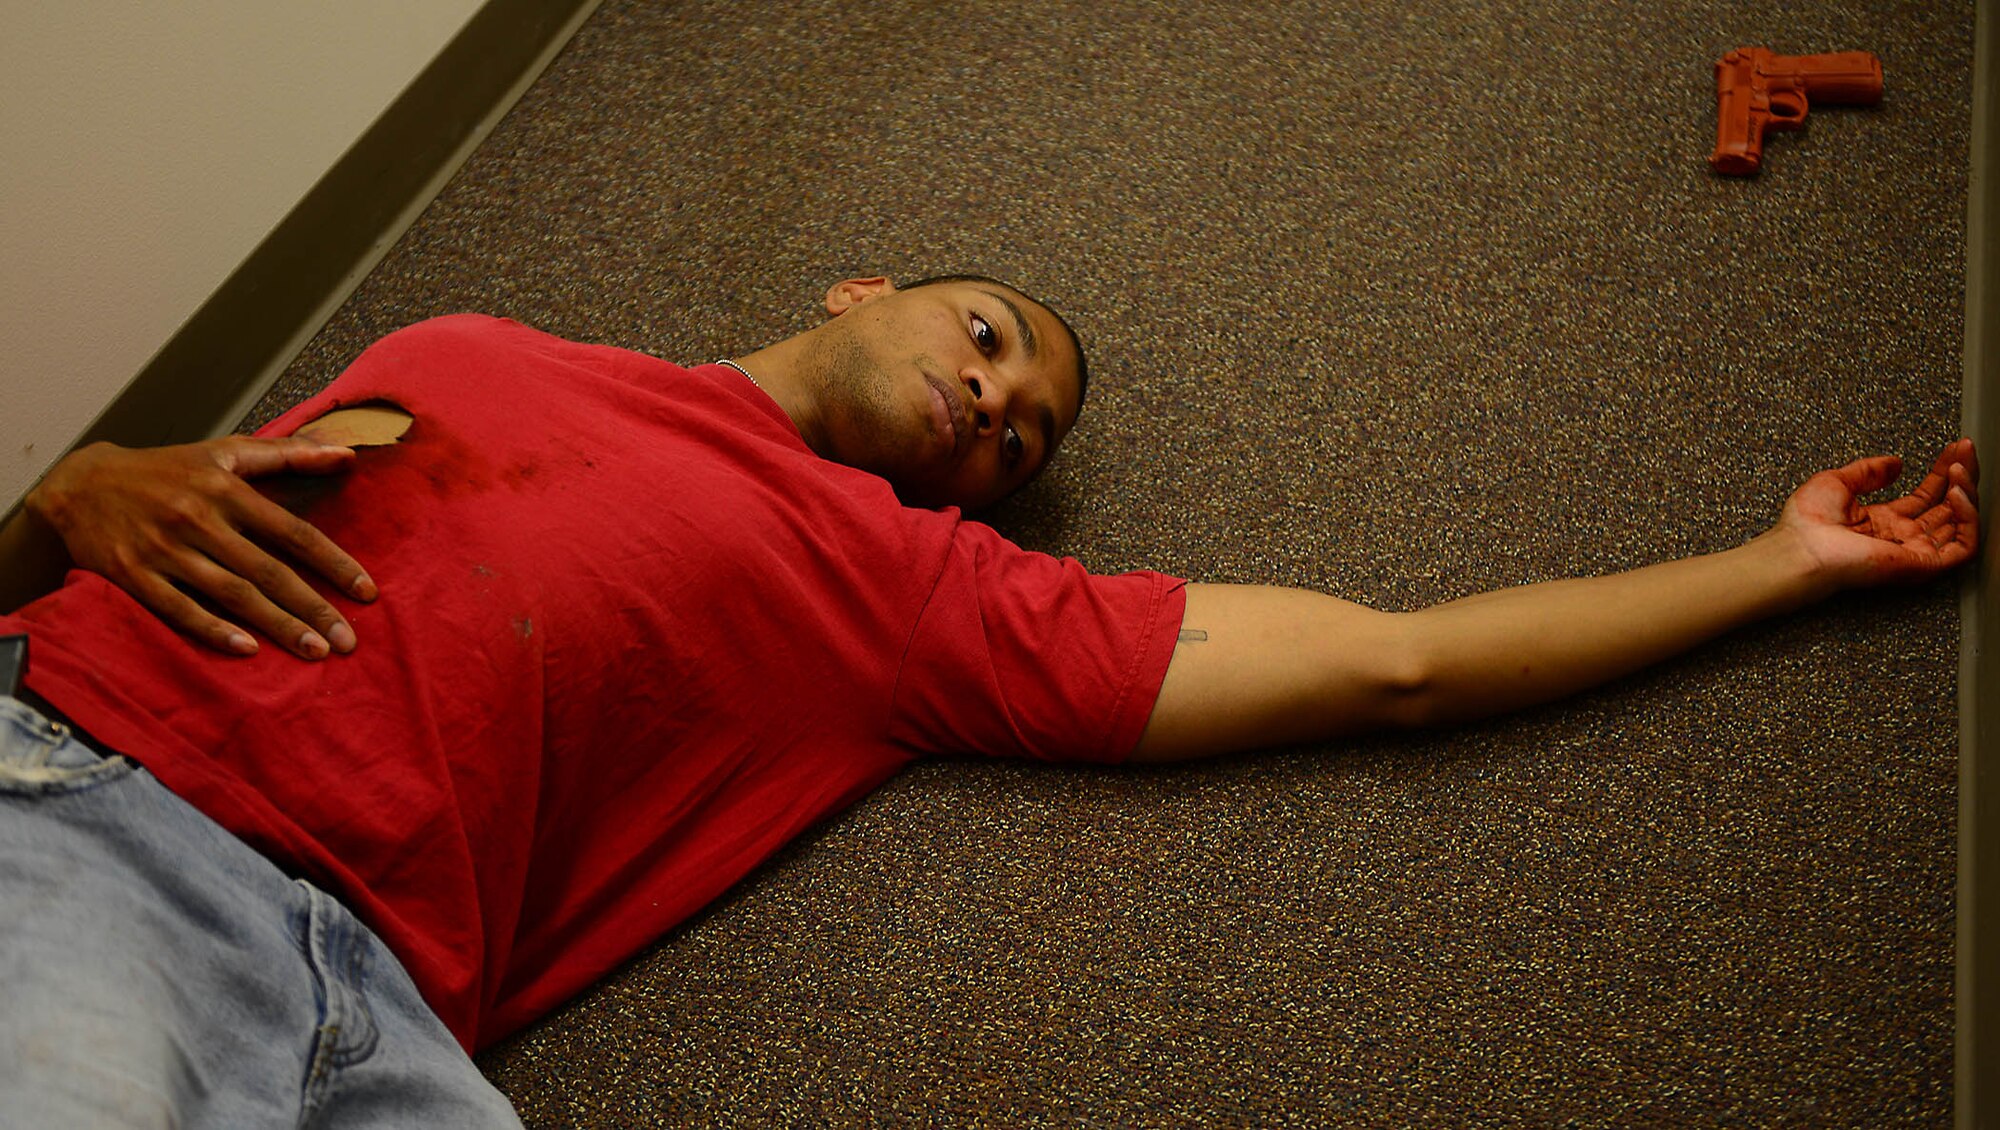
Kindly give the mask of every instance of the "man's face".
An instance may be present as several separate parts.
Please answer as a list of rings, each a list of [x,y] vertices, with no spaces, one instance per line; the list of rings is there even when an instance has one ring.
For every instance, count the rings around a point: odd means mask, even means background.
[[[831,320],[814,331],[803,366],[821,407],[823,455],[887,478],[906,504],[929,507],[952,505],[974,512],[996,502],[1032,478],[1048,460],[1081,411],[1077,357],[1068,334],[1050,311],[1006,287],[976,282],[937,283],[899,292],[885,279],[858,279],[837,284],[827,295]]]

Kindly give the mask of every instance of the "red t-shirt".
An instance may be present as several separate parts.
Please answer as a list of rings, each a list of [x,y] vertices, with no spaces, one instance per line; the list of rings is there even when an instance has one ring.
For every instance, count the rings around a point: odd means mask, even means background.
[[[904,509],[881,478],[818,459],[769,397],[726,366],[684,369],[638,353],[562,341],[509,321],[457,315],[401,330],[371,347],[327,390],[264,429],[280,436],[335,407],[389,400],[415,417],[401,443],[363,450],[347,476],[294,483],[289,502],[363,563],[381,590],[369,606],[334,596],[362,642],[354,654],[305,663],[267,644],[256,658],[225,657],[184,640],[99,576],[73,571],[64,588],[0,623],[33,638],[28,686],[274,861],[335,890],[387,940],[446,1024],[469,1047],[483,1046],[543,1014],[709,902],[796,834],[872,790],[918,754],[962,752],[1118,761],[1136,744],[1165,674],[1184,603],[1181,581],[1150,572],[1092,577],[1074,561],[1025,552],[956,512]]]

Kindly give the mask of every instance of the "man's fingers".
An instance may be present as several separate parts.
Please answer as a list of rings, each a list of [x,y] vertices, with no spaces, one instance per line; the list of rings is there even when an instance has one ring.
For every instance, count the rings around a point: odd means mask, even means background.
[[[1970,439],[1960,439],[1943,447],[1919,489],[1933,502],[1941,501],[1952,484],[1965,487],[1976,507],[1976,485],[1978,474],[1978,464],[1976,448]]]
[[[210,613],[159,574],[149,573],[139,576],[128,576],[122,583],[143,604],[170,626],[218,651],[238,655],[253,655],[259,650],[258,644],[248,633]]]
[[[1859,459],[1827,472],[1835,477],[1849,491],[1857,497],[1879,490],[1895,480],[1901,472],[1901,459],[1890,454]]]
[[[184,565],[182,580],[187,587],[205,596],[255,629],[302,658],[317,659],[325,657],[331,650],[328,640],[318,631],[272,602],[257,586],[243,576],[205,558]]]
[[[266,633],[288,650],[311,659],[353,648],[353,630],[330,602],[300,578],[309,569],[325,576],[343,593],[365,601],[376,597],[375,587],[358,564],[316,528],[262,496],[245,478],[278,473],[327,474],[352,466],[355,456],[350,448],[297,438],[238,437],[163,448],[131,449],[96,443],[67,456],[32,493],[37,512],[60,536],[73,562],[111,578],[173,627],[219,650],[248,654],[259,649],[245,628]]]
[[[219,472],[208,488],[211,508],[205,516],[185,522],[179,535],[187,551],[163,569],[190,592],[205,598],[294,654],[310,660],[352,650],[357,639],[346,619],[290,566],[265,548],[287,554],[328,578],[344,592],[360,599],[374,599],[376,589],[358,564],[315,527],[257,492],[242,477],[247,474],[341,469],[351,462],[352,452],[345,448],[325,448],[306,440],[230,437],[209,446]]]
[[[1977,458],[1971,440],[1960,439],[1948,445],[1941,451],[1923,480],[1908,494],[1887,504],[1892,512],[1905,517],[1915,517],[1942,503],[1946,493],[1953,484],[1965,487],[1976,507]]]
[[[1950,543],[1962,546],[1968,551],[1977,548],[1978,504],[1976,478],[1976,457],[1972,451],[1970,441],[1960,441],[1947,450],[1948,454],[1957,454],[1961,460],[1950,463],[1945,472],[1948,485],[1941,489],[1941,497],[1915,518],[1928,530],[1938,531],[1952,526]]]
[[[216,557],[216,564],[249,582],[266,604],[291,615],[270,620],[271,627],[255,610],[233,610],[250,617],[252,625],[301,656],[317,659],[327,653],[321,642],[337,652],[354,651],[354,629],[339,612],[285,564],[250,542],[237,538]],[[316,641],[299,630],[302,626],[319,637]]]
[[[322,444],[299,437],[272,438],[268,437],[233,436],[213,441],[213,453],[220,467],[246,479],[283,472],[307,474],[327,474],[344,470],[353,462],[354,454],[351,448]]]
[[[358,563],[313,525],[245,486],[232,492],[233,518],[242,527],[282,549],[334,584],[342,592],[364,602],[377,598],[377,588]],[[320,474],[345,470],[354,459],[351,448],[324,445],[302,438],[231,437],[219,442],[218,455],[234,464],[225,467],[240,477],[283,471]]]
[[[1951,500],[1947,498],[1917,517],[1915,521],[1921,529],[1933,533],[1958,523],[1962,520],[1960,514],[1952,504]]]
[[[1922,506],[1907,512],[1894,504],[1877,503],[1860,507],[1860,498],[1893,483],[1902,471],[1902,460],[1893,456],[1871,456],[1830,470],[1824,470],[1812,477],[1823,481],[1831,477],[1849,497],[1834,503],[1847,509],[1849,523],[1857,513],[1864,518],[1871,512],[1886,510],[1904,518],[1911,518],[1922,510]]]
[[[1977,484],[1977,475],[1976,460],[1970,464],[1955,464],[1951,474],[1953,484],[1960,487],[1972,507],[1976,510],[1979,503]]]
[[[1935,550],[1935,572],[1942,572],[1958,566],[1972,557],[1973,551],[1965,542],[1957,540],[1947,540],[1940,543]]]
[[[1951,484],[1950,469],[1952,462],[1949,457],[1952,448],[1947,448],[1920,483],[1907,494],[1886,504],[1892,512],[1907,517],[1914,517],[1942,503],[1944,495]]]
[[[1956,516],[1956,543],[1964,547],[1968,554],[1977,548],[1978,530],[1976,503],[1969,492],[1955,486],[1947,495],[1947,501]]]
[[[1977,512],[1970,495],[1955,483],[1939,503],[1914,519],[1914,529],[1897,537],[1906,546],[1935,554],[1926,571],[1940,571],[1953,567],[1973,557],[1978,543]]]
[[[332,583],[339,591],[364,602],[374,600],[378,594],[376,586],[359,564],[312,524],[253,491],[247,491],[236,500],[240,510],[237,518],[245,528],[309,567]],[[288,603],[296,612],[301,609]]]
[[[1931,470],[1934,475],[1945,475],[1954,463],[1965,466],[1971,477],[1976,480],[1978,473],[1978,462],[1976,448],[1970,438],[1960,438],[1944,446],[1934,460]]]

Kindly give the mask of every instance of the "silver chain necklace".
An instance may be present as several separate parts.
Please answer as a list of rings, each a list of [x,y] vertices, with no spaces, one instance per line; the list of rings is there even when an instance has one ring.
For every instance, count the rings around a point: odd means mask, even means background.
[[[741,374],[755,386],[761,390],[761,383],[743,367],[732,360],[722,359],[716,363],[730,368]]]

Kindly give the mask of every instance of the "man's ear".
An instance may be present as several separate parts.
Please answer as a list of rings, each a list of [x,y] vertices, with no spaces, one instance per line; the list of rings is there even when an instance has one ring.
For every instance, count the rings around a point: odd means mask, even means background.
[[[848,279],[835,284],[828,292],[826,298],[826,308],[829,316],[837,316],[851,308],[873,298],[894,292],[895,286],[885,275],[872,277]]]

